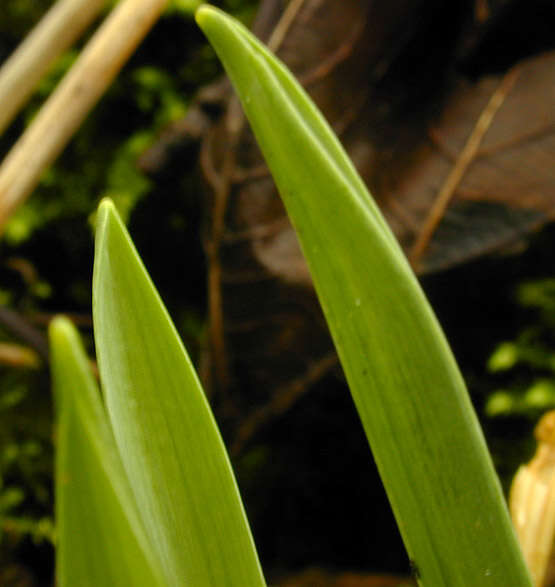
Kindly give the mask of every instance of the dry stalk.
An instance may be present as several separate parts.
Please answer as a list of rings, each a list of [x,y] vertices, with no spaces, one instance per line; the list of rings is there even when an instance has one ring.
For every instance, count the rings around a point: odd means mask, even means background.
[[[123,0],[114,9],[89,42],[74,65],[47,101],[34,120],[12,149],[0,167],[0,234],[11,215],[33,190],[37,184],[43,171],[55,160],[85,118],[158,18],[168,0]]]
[[[60,55],[77,40],[99,13],[106,0],[58,0],[14,52],[5,62],[0,70],[0,134],[6,128],[24,104],[40,80],[55,60]]]
[[[520,69],[516,66],[506,74],[493,94],[478,119],[455,164],[438,193],[409,254],[409,258],[414,268],[418,270],[420,261],[448,207],[467,170],[476,157],[481,144],[495,117],[514,85],[520,73]]]

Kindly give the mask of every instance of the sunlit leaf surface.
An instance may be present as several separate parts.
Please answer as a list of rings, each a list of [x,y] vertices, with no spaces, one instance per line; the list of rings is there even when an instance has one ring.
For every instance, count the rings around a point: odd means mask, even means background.
[[[500,488],[462,378],[436,320],[418,284],[378,210],[328,126],[290,74],[244,27],[214,8],[205,6],[197,11],[197,21],[214,46],[240,96],[244,108],[295,227],[355,401],[403,537],[422,584],[433,586],[495,585],[501,587],[529,585],[529,577],[514,535]]]
[[[153,587],[163,585],[159,571],[138,516],[133,497],[122,467],[99,393],[77,333],[71,323],[65,318],[56,318],[50,329],[52,368],[57,411],[56,494],[57,545],[56,554],[56,584],[61,587],[134,586]]]
[[[93,313],[99,367],[108,410],[118,447],[153,548],[162,562],[168,585],[199,587],[227,585],[241,587],[265,584],[229,461],[209,407],[189,359],[173,325],[112,203],[104,200],[98,212],[93,293]]]

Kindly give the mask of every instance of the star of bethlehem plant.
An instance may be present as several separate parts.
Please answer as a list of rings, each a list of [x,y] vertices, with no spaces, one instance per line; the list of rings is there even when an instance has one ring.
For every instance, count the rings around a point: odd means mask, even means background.
[[[202,6],[195,17],[222,61],[236,89],[297,233],[363,426],[410,557],[418,569],[418,584],[434,587],[478,586],[523,587],[531,585],[491,460],[462,379],[443,334],[397,242],[333,132],[289,71],[239,23],[212,7]],[[113,204],[105,199],[98,210],[93,285],[93,316],[102,398],[75,329],[65,317],[55,318],[50,327],[52,369],[57,411],[56,509],[58,530],[57,583],[60,587],[93,585],[253,587],[266,585],[226,450],[207,401],[184,346]]]

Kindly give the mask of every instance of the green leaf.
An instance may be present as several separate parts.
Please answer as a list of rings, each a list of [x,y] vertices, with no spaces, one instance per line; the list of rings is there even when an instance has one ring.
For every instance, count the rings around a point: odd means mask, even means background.
[[[213,45],[234,84],[299,238],[361,419],[410,557],[419,571],[420,583],[432,586],[520,586],[531,584],[483,437],[463,381],[440,328],[412,272],[381,215],[330,128],[289,72],[241,25],[215,8],[204,6],[197,11],[197,21]]]
[[[117,444],[151,542],[164,567],[168,584],[179,586],[256,586],[265,584],[236,484],[226,452],[211,412],[190,361],[174,327],[112,203],[105,200],[99,207],[93,285],[93,313],[98,360],[108,410]]]
[[[115,444],[100,397],[77,332],[67,319],[60,317],[51,322],[50,330],[52,374],[56,401],[57,423],[56,482],[57,546],[56,554],[57,584],[61,587],[93,587],[113,585],[153,586],[163,585],[159,568],[148,543]]]

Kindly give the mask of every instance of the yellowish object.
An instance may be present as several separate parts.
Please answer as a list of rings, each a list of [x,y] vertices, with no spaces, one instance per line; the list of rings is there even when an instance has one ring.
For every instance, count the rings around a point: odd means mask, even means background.
[[[523,552],[533,578],[535,587],[555,587],[555,566],[552,561],[554,554],[555,526],[555,410],[543,415],[535,430],[538,445],[536,453],[530,463],[520,467],[513,481],[510,496],[510,511]]]
[[[40,359],[37,353],[30,348],[19,345],[7,343],[0,343],[0,364],[17,368],[29,368],[33,369],[40,367]]]

